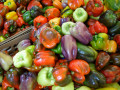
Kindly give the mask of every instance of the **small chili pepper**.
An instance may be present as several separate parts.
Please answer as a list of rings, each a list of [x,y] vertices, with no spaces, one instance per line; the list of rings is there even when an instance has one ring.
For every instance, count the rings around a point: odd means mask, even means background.
[[[56,17],[59,17],[60,16],[60,12],[59,9],[55,8],[49,8],[51,9],[47,9],[45,12],[46,16],[48,19],[48,20],[52,19]]]
[[[90,16],[93,15],[95,17],[99,16],[103,11],[104,9],[103,2],[102,4],[101,0],[89,0],[86,6],[86,10],[89,16],[90,14]]]
[[[6,19],[8,20],[12,19],[10,20],[17,20],[18,18],[18,16],[16,12],[14,11],[10,11],[12,12],[8,12],[6,15]]]
[[[0,4],[0,12],[1,16],[5,16],[7,12],[8,14],[9,11],[9,7],[7,6],[2,5],[4,4]]]
[[[95,35],[97,32],[97,34],[100,33],[108,33],[108,31],[107,27],[102,24],[98,21],[96,21],[93,25],[89,26],[89,32],[93,35]]]
[[[16,11],[18,16],[20,17],[23,16],[23,15],[26,11],[26,7],[21,5],[22,6],[18,7]]]
[[[47,18],[41,15],[39,16],[38,16],[34,19],[33,23],[34,21],[34,25],[37,29],[38,28],[44,24],[47,23]]]
[[[42,3],[47,6],[52,6],[53,2],[52,4],[52,0],[42,0]]]
[[[18,19],[16,21],[17,25],[20,27],[25,24],[25,23],[22,17],[18,17]]]
[[[16,10],[17,6],[15,2],[13,1],[15,0],[7,0],[5,3],[4,1],[4,5],[9,7],[10,10]]]

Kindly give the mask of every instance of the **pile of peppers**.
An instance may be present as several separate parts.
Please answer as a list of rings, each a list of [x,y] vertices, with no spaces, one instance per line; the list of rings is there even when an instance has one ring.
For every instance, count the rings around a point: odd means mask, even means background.
[[[30,32],[29,38],[21,41],[17,44],[17,51],[13,54],[10,55],[9,51],[0,51],[0,90],[61,90],[120,90],[120,29],[120,0],[0,0],[0,42],[4,41],[11,36],[21,31],[21,32],[27,28],[33,26],[32,30]]]

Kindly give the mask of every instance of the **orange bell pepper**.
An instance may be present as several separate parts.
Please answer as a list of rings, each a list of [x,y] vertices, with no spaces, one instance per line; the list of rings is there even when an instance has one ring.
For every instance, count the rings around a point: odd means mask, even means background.
[[[54,0],[53,2],[53,6],[54,6],[59,9],[63,9],[62,4],[59,0]]]

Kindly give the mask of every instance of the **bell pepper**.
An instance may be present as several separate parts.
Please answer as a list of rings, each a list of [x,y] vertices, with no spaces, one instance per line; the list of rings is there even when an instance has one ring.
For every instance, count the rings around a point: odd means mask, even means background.
[[[105,67],[108,63],[110,59],[110,55],[108,53],[104,52],[99,52],[97,57],[96,60],[96,69],[99,70],[100,70]]]
[[[95,65],[93,64],[88,64],[90,65],[90,69],[91,71],[89,75],[87,75],[85,81],[82,83],[85,85],[92,88],[104,87],[106,84],[106,79],[103,74],[99,72],[95,69]]]
[[[45,47],[50,49],[53,48],[60,42],[61,36],[57,31],[52,28],[47,27],[43,29],[40,33],[40,41],[43,45]]]
[[[57,54],[62,54],[62,50],[61,43],[60,43],[54,48],[50,50],[54,52]]]
[[[114,11],[119,11],[120,9],[120,1],[118,0],[119,1],[113,0],[104,0],[104,3],[107,8]]]
[[[88,26],[94,25],[97,20],[93,19],[89,19],[87,23]]]
[[[42,11],[44,14],[46,10],[52,8],[56,8],[53,6],[45,6],[42,10]]]
[[[34,19],[33,23],[34,21],[34,25],[37,29],[38,28],[44,24],[47,23],[47,18],[41,15],[39,16],[38,16]]]
[[[20,90],[34,90],[37,85],[37,78],[35,73],[30,72],[27,72],[23,73],[20,77]]]
[[[92,35],[96,35],[94,34],[98,33],[96,34],[101,33],[108,33],[108,31],[107,27],[103,25],[98,21],[96,21],[93,25],[89,26],[89,31]]]
[[[47,6],[52,6],[52,0],[42,0],[42,3]]]
[[[2,68],[6,71],[9,70],[9,69],[13,63],[13,58],[9,55],[6,54],[2,52],[0,52],[0,58],[1,56],[0,60],[0,64]]]
[[[54,29],[61,34],[59,35],[62,35],[62,28],[58,25],[56,25],[52,28]]]
[[[37,30],[37,28],[33,27],[33,28],[30,32],[30,37],[29,37],[31,41],[32,39],[32,42],[35,42],[37,40],[37,36],[36,38],[35,34]]]
[[[115,65],[110,65],[108,66],[104,69],[101,71],[106,78],[106,83],[110,83],[117,82],[120,80],[120,67],[119,67]]]
[[[18,4],[21,5],[25,6],[32,0],[17,0]]]
[[[56,84],[63,87],[64,86],[68,85],[72,80],[70,75],[67,75],[68,71],[68,68],[64,66],[59,66],[61,67],[55,67],[52,71],[53,76],[55,80],[55,84]]]
[[[7,0],[5,3],[4,1],[4,5],[9,7],[10,10],[16,10],[17,6],[15,2],[13,1],[15,0]]]
[[[112,10],[108,10],[106,11],[100,16],[99,21],[109,28],[115,25],[117,21],[117,17],[115,13],[114,15],[114,12]]]
[[[2,28],[4,23],[3,18],[0,14],[0,31]]]
[[[66,59],[59,59],[61,60],[57,61],[55,67],[62,67],[60,66],[68,67],[68,63]]]
[[[77,49],[76,40],[70,35],[64,35],[61,40],[62,53],[66,60],[67,59],[69,61],[76,59],[77,53]]]
[[[70,28],[76,25],[74,24],[76,23],[74,23],[70,21],[68,22],[66,22],[62,24],[62,33],[66,35],[69,35],[70,33]]]
[[[23,15],[26,11],[26,7],[21,5],[22,6],[18,7],[16,11],[18,16],[20,17],[23,16]]]
[[[2,89],[0,90],[7,90],[8,87],[12,87],[8,81],[6,77],[4,77],[2,84]]]
[[[120,63],[120,54],[118,53],[113,53],[115,54],[111,54],[110,57],[110,62],[114,65],[118,65],[119,67]]]
[[[77,43],[77,59],[82,59],[88,62],[92,62],[96,59],[97,55],[98,54],[96,50],[95,50],[91,47],[90,46],[86,46],[80,43]]]
[[[2,5],[4,4],[0,4],[0,12],[1,16],[5,16],[7,12],[8,14],[9,11],[9,7],[7,6]]]
[[[67,6],[62,10],[61,15],[61,17],[64,18],[71,16],[73,14],[73,10],[69,8],[71,7]]]
[[[90,43],[95,50],[103,50],[104,49],[106,44],[106,40],[108,39],[108,35],[105,33],[99,33],[98,35],[94,35],[93,38],[93,39]]]
[[[62,2],[61,2],[58,0],[54,0],[53,2],[53,6],[54,6],[59,9],[63,9]]]
[[[115,88],[119,90],[120,89],[120,85],[117,83],[109,83],[111,84],[106,84],[106,87],[110,87]]]
[[[78,8],[82,5],[84,5],[84,0],[68,0],[68,6],[73,10],[77,9]]]
[[[109,29],[108,34],[112,36],[116,36],[115,35],[120,33],[120,21],[118,21],[113,27]]]
[[[86,10],[89,16],[90,14],[90,16],[93,15],[95,17],[99,16],[103,11],[104,10],[104,6],[102,2],[100,1],[102,0],[89,0],[86,6]]]
[[[60,25],[60,18],[54,18],[50,20],[49,23],[52,28],[56,26],[56,25]]]
[[[31,67],[32,65],[32,60],[33,62],[32,57],[27,50],[23,50],[19,52],[13,57],[14,66],[18,68],[23,67]]]
[[[46,67],[41,70],[40,71],[38,74],[37,80],[38,84],[42,85],[43,86],[50,86],[54,85],[55,80],[52,74],[53,67]]]
[[[31,0],[28,5],[27,8],[27,10],[30,10],[33,6],[37,6],[41,8],[42,10],[42,6],[40,2],[36,0]]]
[[[107,40],[105,46],[103,50],[111,53],[115,53],[117,49],[117,43],[113,40]]]
[[[80,87],[75,90],[91,90],[89,87],[85,86],[80,86]]]
[[[115,88],[108,87],[104,88],[99,88],[95,90],[118,90]]]
[[[19,83],[20,85],[19,78],[20,74],[22,73],[22,69],[18,69],[14,67],[15,68],[11,68],[8,72],[7,70],[6,77],[8,81],[12,86],[12,87],[16,87],[14,88],[19,89]]]
[[[16,21],[12,20],[9,20],[5,22],[4,25],[4,29],[9,32],[12,33],[16,31],[17,27],[17,25]]]
[[[25,24],[25,23],[22,17],[18,17],[18,19],[16,21],[17,25],[20,27]]]
[[[81,22],[76,22],[74,26],[71,26],[70,30],[70,34],[79,41],[84,44],[88,44],[93,38],[91,34],[85,24]]]
[[[88,16],[87,12],[82,8],[77,8],[73,13],[73,17],[76,22],[78,21],[83,22],[85,22],[87,20]]]
[[[46,16],[48,19],[48,21],[56,17],[59,17],[60,16],[60,12],[59,9],[55,8],[49,8],[51,9],[47,9],[45,12]]]
[[[35,57],[34,62],[36,66],[55,66],[55,59],[56,61],[55,53],[51,51],[41,51],[37,53]]]
[[[114,39],[119,47],[120,45],[120,34],[116,34],[114,37]]]
[[[10,34],[7,30],[3,29],[3,33],[2,31],[4,37],[7,38],[11,35]]]
[[[26,11],[23,15],[23,19],[26,23],[31,24],[31,23],[33,20],[33,19],[30,14],[30,11]]]
[[[67,85],[63,87],[59,86],[54,86],[56,85],[52,86],[52,90],[74,90],[74,83],[72,82]]]
[[[29,51],[29,53],[33,58],[34,55],[33,54],[35,47],[35,45],[31,45],[26,48],[25,49],[28,53]]]
[[[14,11],[10,11],[12,12],[8,12],[6,15],[6,19],[8,20],[12,19],[10,20],[17,20],[18,18],[18,16],[16,12]]]
[[[41,8],[37,6],[33,6],[30,10],[31,17],[34,18],[38,16],[43,14]]]
[[[6,38],[4,36],[0,36],[0,42],[3,42]]]

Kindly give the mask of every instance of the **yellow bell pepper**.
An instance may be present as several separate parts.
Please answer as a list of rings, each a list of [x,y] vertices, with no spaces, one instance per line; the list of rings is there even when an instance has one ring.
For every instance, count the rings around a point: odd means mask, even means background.
[[[17,20],[18,18],[18,16],[16,12],[14,11],[10,11],[12,12],[8,12],[6,15],[6,19],[8,20],[12,19],[10,20]]]
[[[60,25],[60,18],[54,18],[50,20],[49,23],[52,28],[57,25]]]
[[[117,90],[117,88],[107,87],[105,88],[100,88],[95,90]]]
[[[15,0],[7,0],[5,3],[4,1],[4,5],[9,7],[10,10],[16,10],[17,6],[15,2],[13,1]]]

